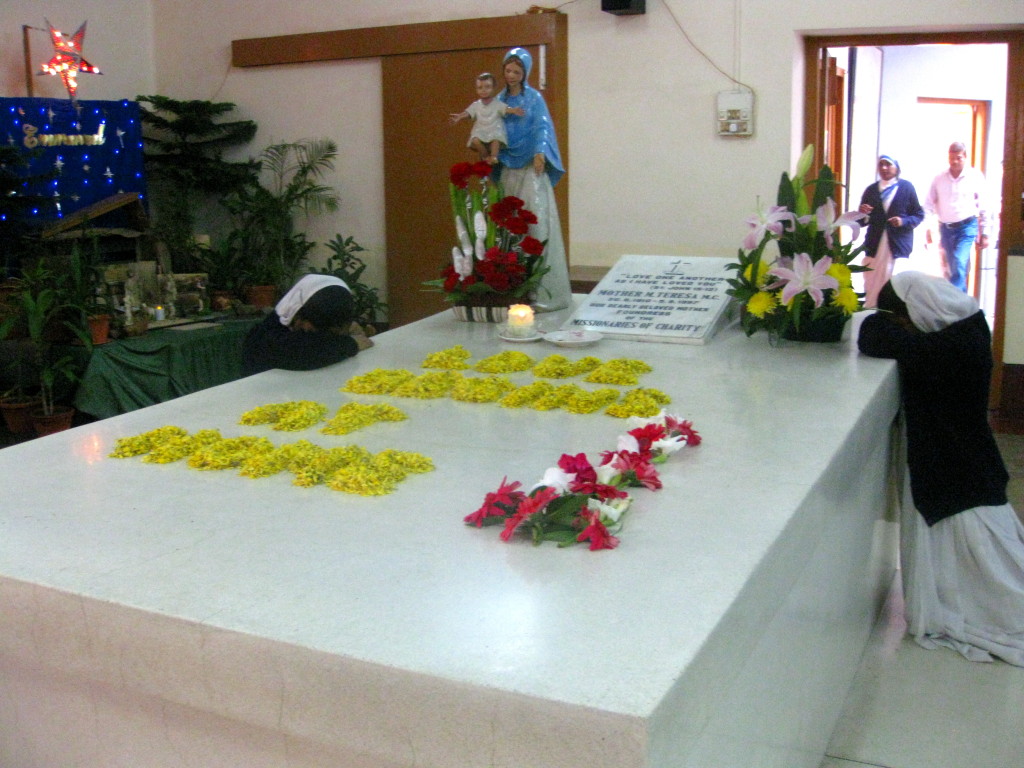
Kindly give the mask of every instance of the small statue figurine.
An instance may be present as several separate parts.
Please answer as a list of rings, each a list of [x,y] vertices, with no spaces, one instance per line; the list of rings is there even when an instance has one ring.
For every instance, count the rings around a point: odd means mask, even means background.
[[[162,299],[163,305],[166,309],[168,319],[174,319],[177,315],[177,285],[173,272],[168,272],[161,277],[162,284],[161,289]]]
[[[474,123],[467,146],[478,153],[481,160],[491,165],[498,163],[498,151],[508,143],[504,121],[505,114],[524,115],[524,109],[511,107],[495,98],[496,81],[493,75],[485,72],[476,77],[476,93],[479,98],[468,106],[463,112],[450,114],[450,124],[455,124],[464,119],[469,118],[473,119]]]

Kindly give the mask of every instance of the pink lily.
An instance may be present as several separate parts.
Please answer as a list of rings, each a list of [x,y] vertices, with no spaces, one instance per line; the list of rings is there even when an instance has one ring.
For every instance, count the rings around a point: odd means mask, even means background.
[[[842,226],[849,226],[852,231],[852,239],[856,239],[859,234],[862,222],[868,215],[855,211],[848,211],[837,218],[835,204],[833,198],[828,198],[825,203],[818,208],[815,214],[819,231],[823,231],[829,248],[833,248],[833,240],[832,233]]]
[[[759,209],[756,214],[747,218],[746,223],[752,228],[743,240],[742,247],[746,250],[754,250],[763,238],[767,231],[777,236],[781,235],[787,221],[792,225],[795,221],[795,215],[784,206],[771,206],[766,210],[759,205]]]
[[[824,257],[814,264],[807,253],[799,253],[794,256],[791,269],[777,264],[769,269],[769,273],[785,281],[781,298],[784,305],[805,290],[813,299],[816,307],[820,307],[824,299],[822,290],[838,289],[838,280],[826,274],[833,261],[830,257]]]

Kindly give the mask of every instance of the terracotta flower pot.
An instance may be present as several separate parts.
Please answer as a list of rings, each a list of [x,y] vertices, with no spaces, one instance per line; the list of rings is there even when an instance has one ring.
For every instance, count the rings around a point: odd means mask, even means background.
[[[277,298],[277,290],[276,286],[270,285],[253,285],[245,288],[245,300],[247,304],[263,308],[272,307],[276,304]]]
[[[95,345],[100,345],[108,342],[112,317],[108,314],[88,316],[87,320],[92,343]]]
[[[40,401],[38,397],[12,396],[0,400],[0,411],[3,415],[8,431],[14,434],[29,433],[33,431],[32,411],[39,407]]]
[[[47,415],[41,410],[32,411],[32,419],[36,434],[40,437],[69,429],[72,424],[75,413],[75,409],[69,406],[55,406],[52,414]]]

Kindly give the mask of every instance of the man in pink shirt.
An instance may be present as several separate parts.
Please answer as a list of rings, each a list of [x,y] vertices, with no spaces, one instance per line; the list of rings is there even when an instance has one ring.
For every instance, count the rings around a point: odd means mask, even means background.
[[[940,240],[944,253],[950,281],[966,294],[971,255],[976,241],[983,249],[988,246],[988,231],[989,218],[986,206],[985,179],[981,172],[966,163],[967,157],[965,144],[956,141],[948,148],[949,169],[935,176],[924,204],[925,211],[937,215],[940,223]]]

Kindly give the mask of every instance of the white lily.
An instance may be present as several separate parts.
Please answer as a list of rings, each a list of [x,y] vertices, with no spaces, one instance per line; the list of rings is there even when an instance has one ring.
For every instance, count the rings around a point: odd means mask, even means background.
[[[542,486],[549,486],[564,494],[569,492],[569,485],[576,477],[576,473],[569,473],[564,471],[561,467],[553,466],[546,470],[542,479],[534,488]]]
[[[615,524],[619,522],[622,516],[628,509],[633,498],[628,497],[616,499],[604,502],[592,499],[587,501],[587,507],[593,511],[598,513],[602,522]]]
[[[452,251],[453,265],[454,268],[461,278],[465,278],[472,274],[473,268],[472,259],[464,255],[458,247],[453,247]]]
[[[610,464],[604,464],[595,468],[596,475],[598,483],[606,485],[615,485],[618,478],[618,471]]]

